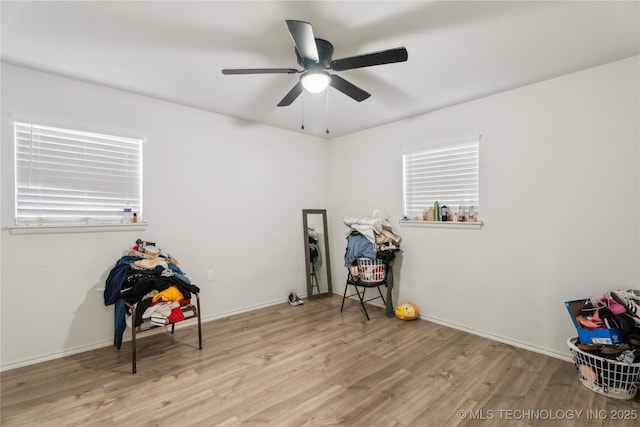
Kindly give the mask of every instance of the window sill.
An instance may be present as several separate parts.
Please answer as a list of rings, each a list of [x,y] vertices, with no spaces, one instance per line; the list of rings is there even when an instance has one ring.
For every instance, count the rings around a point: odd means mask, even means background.
[[[398,220],[400,227],[409,227],[432,228],[442,228],[465,229],[481,229],[483,225],[483,221],[468,222],[446,221],[447,222],[436,221],[408,220]]]
[[[123,224],[37,224],[30,224],[10,225],[8,228],[11,234],[45,234],[68,233],[108,232],[117,231],[143,231],[150,224],[146,222],[137,222],[139,223]]]

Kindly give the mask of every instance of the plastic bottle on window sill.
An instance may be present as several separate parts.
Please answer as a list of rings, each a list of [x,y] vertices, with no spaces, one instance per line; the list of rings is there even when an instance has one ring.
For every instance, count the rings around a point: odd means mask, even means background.
[[[122,221],[120,221],[124,224],[130,223],[131,221],[130,216],[131,218],[131,208],[124,208],[123,210],[122,217]]]
[[[463,201],[459,208],[459,210],[458,221],[463,222],[465,222],[469,220],[469,208]]]
[[[435,201],[434,206],[434,221],[440,221],[441,219],[441,215],[440,206],[438,201]]]
[[[443,205],[441,209],[441,220],[444,221],[449,221],[449,208],[445,205]]]
[[[430,206],[427,211],[427,221],[433,221],[434,219],[434,210],[432,206]]]
[[[137,213],[134,212],[133,214],[132,221],[133,223],[137,223],[138,222],[138,218]]]

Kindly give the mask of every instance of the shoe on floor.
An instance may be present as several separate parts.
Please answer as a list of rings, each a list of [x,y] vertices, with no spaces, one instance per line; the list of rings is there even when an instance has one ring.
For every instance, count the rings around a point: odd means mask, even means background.
[[[290,305],[294,306],[298,305],[297,297],[294,292],[291,292],[288,297],[288,301]]]
[[[292,294],[295,300],[297,305],[300,305],[304,304],[304,301],[300,298],[298,296],[295,292],[292,292]]]

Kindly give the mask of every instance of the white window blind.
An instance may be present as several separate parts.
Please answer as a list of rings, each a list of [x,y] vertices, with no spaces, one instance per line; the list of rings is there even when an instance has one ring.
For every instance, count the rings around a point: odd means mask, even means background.
[[[118,223],[122,221],[124,208],[129,208],[140,216],[142,208],[142,140],[25,123],[14,122],[15,148],[16,200],[16,224],[93,223]]]
[[[409,153],[403,155],[404,187],[404,215],[410,218],[421,217],[424,210],[438,201],[440,206],[447,205],[453,213],[461,205],[472,205],[477,209],[479,205],[479,137],[468,141],[452,143]]]

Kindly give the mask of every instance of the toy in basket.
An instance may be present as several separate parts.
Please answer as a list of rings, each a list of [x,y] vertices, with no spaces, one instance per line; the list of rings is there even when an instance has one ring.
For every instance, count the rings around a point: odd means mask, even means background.
[[[375,283],[383,281],[385,278],[385,265],[383,261],[376,259],[362,257],[356,259],[358,269],[359,279],[366,282]]]
[[[625,400],[629,400],[634,398],[640,385],[640,363],[626,363],[616,360],[598,356],[579,349],[576,345],[578,339],[575,337],[567,340],[570,350],[572,354],[578,376],[582,384],[593,391],[608,397]]]

